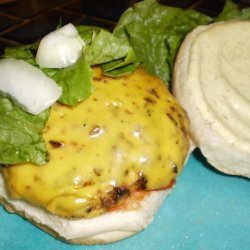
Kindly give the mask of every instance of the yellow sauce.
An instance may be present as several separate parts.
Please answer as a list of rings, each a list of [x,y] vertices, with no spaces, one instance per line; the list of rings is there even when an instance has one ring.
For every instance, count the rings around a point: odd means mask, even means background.
[[[94,93],[85,101],[73,108],[57,104],[52,107],[50,117],[47,123],[44,135],[49,154],[49,162],[43,166],[38,166],[31,164],[21,164],[2,169],[7,183],[7,187],[11,197],[19,199],[21,198],[46,209],[53,213],[66,217],[94,217],[123,202],[122,198],[127,196],[137,189],[152,190],[166,188],[182,169],[189,146],[188,127],[188,122],[184,112],[160,80],[148,74],[142,69],[138,69],[134,74],[116,79],[100,76],[94,77]]]

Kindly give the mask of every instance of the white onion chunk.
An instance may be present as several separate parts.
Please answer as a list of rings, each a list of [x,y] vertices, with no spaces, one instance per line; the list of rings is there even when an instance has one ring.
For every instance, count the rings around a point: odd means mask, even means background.
[[[82,50],[84,43],[78,33],[75,27],[71,24],[67,24],[59,29],[55,30],[44,37],[40,42],[36,57],[36,62],[40,67],[53,68],[62,68],[70,66],[76,62],[80,56],[82,52]]]
[[[61,89],[54,80],[48,77],[39,69],[22,60],[13,59],[13,58],[0,60],[0,91],[7,94],[11,96],[19,103],[30,113],[36,115],[43,111],[49,107],[60,97],[62,93]]]

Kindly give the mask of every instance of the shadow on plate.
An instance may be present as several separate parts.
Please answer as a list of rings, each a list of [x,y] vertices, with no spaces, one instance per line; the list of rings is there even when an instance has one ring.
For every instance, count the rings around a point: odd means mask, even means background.
[[[194,155],[195,159],[201,163],[201,165],[208,169],[209,171],[213,172],[222,176],[234,178],[239,178],[243,179],[247,181],[250,181],[250,179],[246,177],[241,176],[231,175],[224,173],[218,170],[210,164],[207,160],[202,154],[199,148],[196,148],[193,152],[193,157]]]

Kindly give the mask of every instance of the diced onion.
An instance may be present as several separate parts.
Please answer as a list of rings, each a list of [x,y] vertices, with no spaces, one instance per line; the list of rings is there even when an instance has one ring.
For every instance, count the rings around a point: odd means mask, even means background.
[[[19,103],[30,113],[35,115],[43,111],[49,107],[60,97],[62,92],[60,87],[56,83],[54,80],[48,77],[39,69],[22,60],[13,59],[13,58],[0,60],[0,91],[9,95]]]
[[[67,67],[75,63],[80,56],[82,52],[82,50],[84,43],[73,24],[67,24],[59,29],[55,30],[44,37],[40,42],[36,57],[36,62],[40,67],[53,68],[62,68]]]

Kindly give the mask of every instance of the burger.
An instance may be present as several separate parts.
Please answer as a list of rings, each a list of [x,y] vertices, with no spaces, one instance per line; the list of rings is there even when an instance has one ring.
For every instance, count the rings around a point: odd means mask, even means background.
[[[31,66],[19,59],[3,59],[0,63],[0,70],[8,84],[0,83],[1,90],[5,93],[2,98],[6,105],[5,116],[9,114],[18,102],[33,117],[31,121],[35,122],[38,115],[49,109],[48,119],[42,130],[42,137],[46,146],[46,162],[39,164],[30,161],[15,163],[2,163],[0,170],[0,202],[9,211],[19,214],[45,231],[64,241],[77,244],[104,244],[114,242],[133,235],[147,227],[152,220],[159,207],[163,204],[165,197],[169,195],[185,163],[189,148],[189,123],[185,112],[168,90],[166,86],[160,79],[147,73],[143,68],[139,67],[131,73],[117,77],[107,76],[99,66],[91,67],[93,93],[73,107],[57,101],[61,94],[61,87],[57,88],[48,80],[41,81],[36,79],[37,74]],[[48,53],[42,53],[46,48],[46,39],[55,39],[52,35],[41,42],[38,49],[36,63],[42,67],[68,67],[79,59],[79,53],[68,53],[67,50],[72,48],[67,39],[74,37],[75,48],[80,50],[84,45],[69,26],[56,31],[57,37],[64,45],[64,61],[53,60],[53,54],[61,53],[60,49],[55,48]],[[13,91],[13,76],[21,82],[25,74],[24,88],[29,90],[28,102],[24,94],[19,91]],[[32,90],[34,84],[26,85],[31,77],[33,82],[37,82],[36,90]],[[17,150],[16,154],[22,153],[25,158],[28,153],[25,147],[25,151]],[[42,100],[39,99],[45,88],[48,93]],[[10,68],[17,71],[9,73]],[[30,92],[40,94],[31,96]],[[46,62],[54,63],[46,66]],[[17,119],[16,123],[22,122]],[[28,124],[25,129],[29,130]]]

